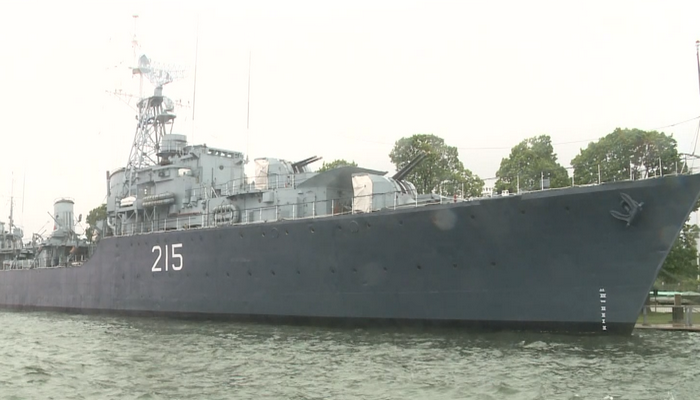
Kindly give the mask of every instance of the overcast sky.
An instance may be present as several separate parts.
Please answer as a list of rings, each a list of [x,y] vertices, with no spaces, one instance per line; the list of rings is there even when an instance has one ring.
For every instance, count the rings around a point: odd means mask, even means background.
[[[251,158],[268,156],[296,160],[318,154],[328,161],[341,157],[371,168],[393,171],[388,155],[396,140],[418,133],[434,133],[456,147],[465,166],[484,178],[493,177],[501,160],[517,142],[535,135],[550,134],[561,163],[567,167],[582,147],[618,128],[660,129],[677,139],[680,151],[691,152],[698,120],[668,126],[700,115],[695,41],[700,38],[700,1],[488,1],[408,1],[286,2],[120,1],[63,1],[25,1],[2,5],[0,35],[4,55],[0,68],[0,110],[3,145],[0,181],[0,221],[7,221],[14,180],[15,217],[27,233],[50,228],[48,215],[56,198],[70,197],[76,200],[76,214],[87,212],[104,201],[106,189],[105,173],[126,165],[135,129],[133,102],[106,92],[117,90],[138,94],[138,83],[128,68],[133,62],[131,39],[135,30],[133,14],[139,15],[136,33],[144,52],[155,61],[185,68],[187,77],[166,87],[166,94],[191,106],[180,110],[175,131],[187,134],[190,142],[248,152]],[[248,67],[251,53],[250,129],[246,129]]]

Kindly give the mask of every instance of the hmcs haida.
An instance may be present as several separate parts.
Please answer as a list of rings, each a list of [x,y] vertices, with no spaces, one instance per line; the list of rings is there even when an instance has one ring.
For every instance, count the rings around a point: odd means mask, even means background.
[[[174,103],[161,93],[171,76],[152,67],[144,56],[134,72],[150,79],[156,88],[154,95],[141,100],[135,137],[127,166],[108,175],[107,219],[90,247],[77,239],[69,222],[63,222],[62,253],[41,264],[27,251],[22,262],[0,272],[0,304],[17,308],[238,318],[288,323],[397,324],[487,329],[517,329],[629,334],[662,264],[700,193],[700,175],[684,175],[471,199],[445,199],[437,195],[418,195],[414,186],[403,179],[425,157],[421,155],[391,177],[380,171],[347,166],[316,174],[307,167],[319,157],[292,162],[276,158],[257,158],[254,177],[245,177],[243,153],[201,145],[189,145],[183,135],[173,133]],[[66,215],[73,203],[63,202],[56,205]]]

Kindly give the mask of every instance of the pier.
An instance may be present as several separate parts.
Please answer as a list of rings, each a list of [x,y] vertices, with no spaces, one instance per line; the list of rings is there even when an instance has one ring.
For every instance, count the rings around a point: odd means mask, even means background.
[[[682,298],[681,294],[675,294],[673,300],[673,304],[661,304],[656,300],[653,305],[649,300],[644,307],[635,325],[635,329],[643,330],[647,329],[671,331],[679,331],[700,332],[700,305],[695,304],[691,304]]]

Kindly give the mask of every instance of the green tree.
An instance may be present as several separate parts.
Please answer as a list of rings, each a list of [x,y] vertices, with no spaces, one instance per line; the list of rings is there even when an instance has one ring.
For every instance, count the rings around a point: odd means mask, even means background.
[[[675,139],[657,131],[644,131],[636,129],[623,129],[617,128],[611,133],[596,142],[592,142],[575,157],[571,162],[574,169],[574,180],[576,184],[584,184],[597,183],[600,175],[600,182],[607,182],[642,178],[650,176],[673,173],[677,170],[680,160]]]
[[[88,226],[85,233],[88,241],[91,242],[93,241],[93,236],[97,228],[98,222],[102,221],[106,221],[107,215],[106,204],[102,204],[89,212],[86,218],[86,222]]]
[[[343,159],[337,159],[328,163],[324,162],[317,172],[322,172],[342,166],[355,166],[356,168],[357,164],[353,161],[349,162]]]
[[[444,196],[452,196],[456,194],[461,197],[477,197],[481,195],[485,182],[466,168],[462,167],[462,170],[454,171],[447,179],[443,180],[440,186],[440,194]]]
[[[517,193],[518,189],[525,191],[542,189],[543,178],[549,180],[549,184],[552,188],[568,186],[570,182],[567,170],[557,162],[557,157],[552,146],[551,139],[548,135],[541,135],[524,140],[512,148],[509,157],[502,159],[499,169],[496,174],[497,180],[495,187],[498,192],[506,189],[512,193]]]
[[[697,279],[698,270],[697,259],[698,252],[697,245],[697,241],[700,236],[700,228],[696,225],[687,222],[682,229],[678,238],[671,249],[665,261],[659,276],[659,280],[669,283],[679,283]]]
[[[410,137],[401,138],[396,143],[389,156],[392,162],[398,170],[404,167],[420,153],[423,152],[427,154],[426,158],[404,178],[415,185],[418,193],[440,193],[447,196],[456,194],[466,197],[480,195],[484,184],[483,180],[464,167],[458,156],[458,151],[456,147],[446,145],[444,139],[432,134],[417,134]]]

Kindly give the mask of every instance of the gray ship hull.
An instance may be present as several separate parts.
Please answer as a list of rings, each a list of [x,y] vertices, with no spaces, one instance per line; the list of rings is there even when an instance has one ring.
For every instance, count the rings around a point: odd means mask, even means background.
[[[83,266],[0,271],[0,305],[11,308],[244,318],[279,321],[453,325],[489,329],[516,329],[629,334],[664,260],[700,194],[700,175],[686,175],[545,191],[459,203],[318,218],[102,238],[93,256]],[[621,206],[622,193],[643,204],[643,210],[629,225],[611,215],[611,211],[626,212]]]

